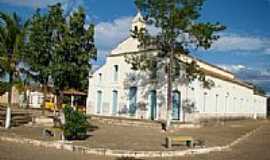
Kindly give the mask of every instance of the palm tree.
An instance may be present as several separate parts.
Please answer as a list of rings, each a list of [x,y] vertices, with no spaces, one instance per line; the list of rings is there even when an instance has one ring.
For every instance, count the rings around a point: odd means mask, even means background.
[[[10,115],[10,108],[12,104],[12,87],[19,77],[19,73],[21,62],[21,57],[24,45],[24,44],[26,29],[28,22],[22,25],[18,16],[14,12],[12,16],[5,13],[1,12],[0,13],[0,74],[2,81],[5,81],[8,85],[8,100],[7,115],[11,116]],[[7,128],[11,127],[10,126],[10,117],[7,116],[6,127]]]

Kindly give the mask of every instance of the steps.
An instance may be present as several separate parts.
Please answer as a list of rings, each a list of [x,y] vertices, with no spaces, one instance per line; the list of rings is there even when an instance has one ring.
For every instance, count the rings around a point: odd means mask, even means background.
[[[19,126],[26,124],[32,121],[32,118],[31,113],[22,109],[15,109],[11,108],[11,125],[12,127]],[[0,126],[4,127],[5,123],[6,113],[6,108],[2,106],[0,106]]]
[[[4,127],[5,123],[6,109],[5,108],[0,106],[0,126],[3,127]]]

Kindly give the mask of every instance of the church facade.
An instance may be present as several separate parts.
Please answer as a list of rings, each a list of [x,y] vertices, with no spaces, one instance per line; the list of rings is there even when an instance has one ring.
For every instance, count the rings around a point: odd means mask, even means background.
[[[87,107],[86,112],[90,115],[113,116],[125,117],[138,119],[161,120],[166,120],[167,115],[166,100],[166,77],[163,70],[158,71],[157,79],[154,83],[146,72],[138,71],[131,70],[131,65],[125,61],[125,55],[130,54],[155,54],[156,50],[140,50],[138,47],[139,41],[133,37],[129,37],[121,43],[107,56],[106,63],[90,75],[87,102]],[[266,117],[267,109],[266,105],[267,97],[257,94],[254,90],[254,86],[237,79],[234,74],[215,66],[201,60],[195,59],[190,56],[182,56],[178,58],[182,61],[187,62],[195,60],[204,73],[207,79],[212,81],[214,86],[210,88],[203,87],[202,82],[198,80],[188,83],[180,79],[173,82],[172,103],[172,119],[175,121],[193,121],[210,118],[233,117]],[[132,29],[138,29],[145,26],[142,16],[138,13],[132,22]]]

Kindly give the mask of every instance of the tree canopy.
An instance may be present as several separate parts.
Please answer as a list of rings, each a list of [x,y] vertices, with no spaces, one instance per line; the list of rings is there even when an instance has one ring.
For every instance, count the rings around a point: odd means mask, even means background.
[[[25,61],[29,67],[29,69],[30,73],[35,81],[39,82],[43,85],[47,85],[51,72],[52,57],[54,45],[51,40],[52,30],[50,27],[50,24],[48,20],[48,16],[46,15],[42,15],[40,14],[40,10],[38,9],[32,18],[30,23],[29,30],[27,47],[27,51],[24,56]]]
[[[145,22],[149,25],[154,27],[160,31],[156,34],[151,34],[145,27],[140,30],[133,30],[132,35],[140,40],[140,47],[144,49],[156,49],[160,52],[156,55],[147,54],[143,54],[132,56],[127,57],[127,61],[132,64],[134,69],[140,69],[145,70],[153,68],[154,64],[158,61],[169,59],[172,54],[173,67],[172,68],[175,74],[179,71],[179,67],[183,62],[179,61],[180,54],[186,55],[190,53],[190,48],[200,48],[209,49],[212,43],[220,37],[214,33],[224,30],[226,28],[224,26],[218,23],[213,24],[208,22],[204,23],[199,21],[200,13],[204,0],[136,0],[135,3],[139,11],[143,14]],[[195,66],[195,62],[189,63]],[[193,69],[187,68],[187,71]],[[171,61],[168,62],[172,63]]]
[[[68,88],[72,88],[81,90],[85,90],[87,88],[88,78],[89,72],[91,68],[90,60],[96,58],[96,48],[94,42],[94,25],[86,26],[85,21],[85,14],[83,9],[80,8],[72,14],[69,18],[65,25],[60,27],[58,31],[59,33],[60,41],[57,42],[57,46],[53,55],[52,74],[52,78],[54,83],[54,87],[59,90],[63,90]]]
[[[206,80],[195,61],[189,62],[185,62],[181,60],[181,55],[186,55],[190,53],[191,49],[201,48],[205,49],[209,49],[212,43],[220,37],[216,33],[225,29],[225,27],[219,23],[199,22],[200,15],[200,11],[205,0],[135,0],[135,3],[138,9],[142,14],[146,23],[151,26],[153,26],[158,30],[158,34],[151,34],[147,28],[133,29],[132,34],[133,37],[138,39],[140,43],[139,47],[145,50],[150,49],[154,49],[158,50],[157,54],[135,54],[126,56],[126,61],[131,64],[133,69],[155,72],[161,68],[165,68],[167,77],[167,106],[168,114],[167,120],[170,120],[172,97],[171,98],[172,86],[172,82],[175,78],[179,78],[180,72],[181,70],[185,70],[185,77],[190,81],[198,78],[202,81]]]
[[[47,14],[40,14],[39,9],[32,18],[29,34],[28,52],[25,57],[30,67],[30,71],[37,81],[46,87],[50,81],[55,92],[58,95],[65,90],[70,88],[82,91],[86,91],[88,80],[88,75],[91,68],[90,60],[96,58],[96,48],[94,42],[94,24],[87,25],[84,18],[86,17],[84,9],[80,7],[69,16],[65,18],[61,4],[59,3],[55,5],[49,6]]]

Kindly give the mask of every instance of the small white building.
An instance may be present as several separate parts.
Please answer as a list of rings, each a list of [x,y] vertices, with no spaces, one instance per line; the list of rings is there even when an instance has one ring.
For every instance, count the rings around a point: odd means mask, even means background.
[[[93,115],[112,116],[120,116],[139,119],[166,120],[167,109],[166,106],[166,78],[164,70],[158,70],[157,79],[154,83],[146,72],[138,71],[131,70],[131,65],[125,62],[125,55],[130,54],[154,54],[158,51],[152,50],[141,50],[138,48],[139,40],[129,37],[110,52],[106,60],[106,63],[94,72],[89,79],[89,85],[87,101],[87,114]],[[205,74],[207,79],[214,82],[214,86],[209,89],[204,88],[201,81],[196,80],[191,83],[188,83],[180,78],[173,83],[173,106],[172,119],[176,121],[193,121],[206,118],[235,117],[266,117],[266,96],[256,95],[254,91],[254,86],[239,80],[231,73],[216,66],[207,63],[201,60],[195,59],[189,56],[182,56],[178,58],[185,62],[196,61],[200,68]],[[132,29],[145,27],[145,24],[139,12],[134,19],[132,25]]]
[[[42,92],[34,91],[28,91],[29,103],[29,107],[32,108],[36,109],[40,109],[44,99],[44,96]]]
[[[42,107],[42,105],[44,101],[44,96],[43,92],[42,92],[38,90],[27,90],[28,104],[30,108],[37,109],[41,109]],[[47,95],[47,101],[56,102],[56,96],[54,95],[50,92],[48,92]]]

